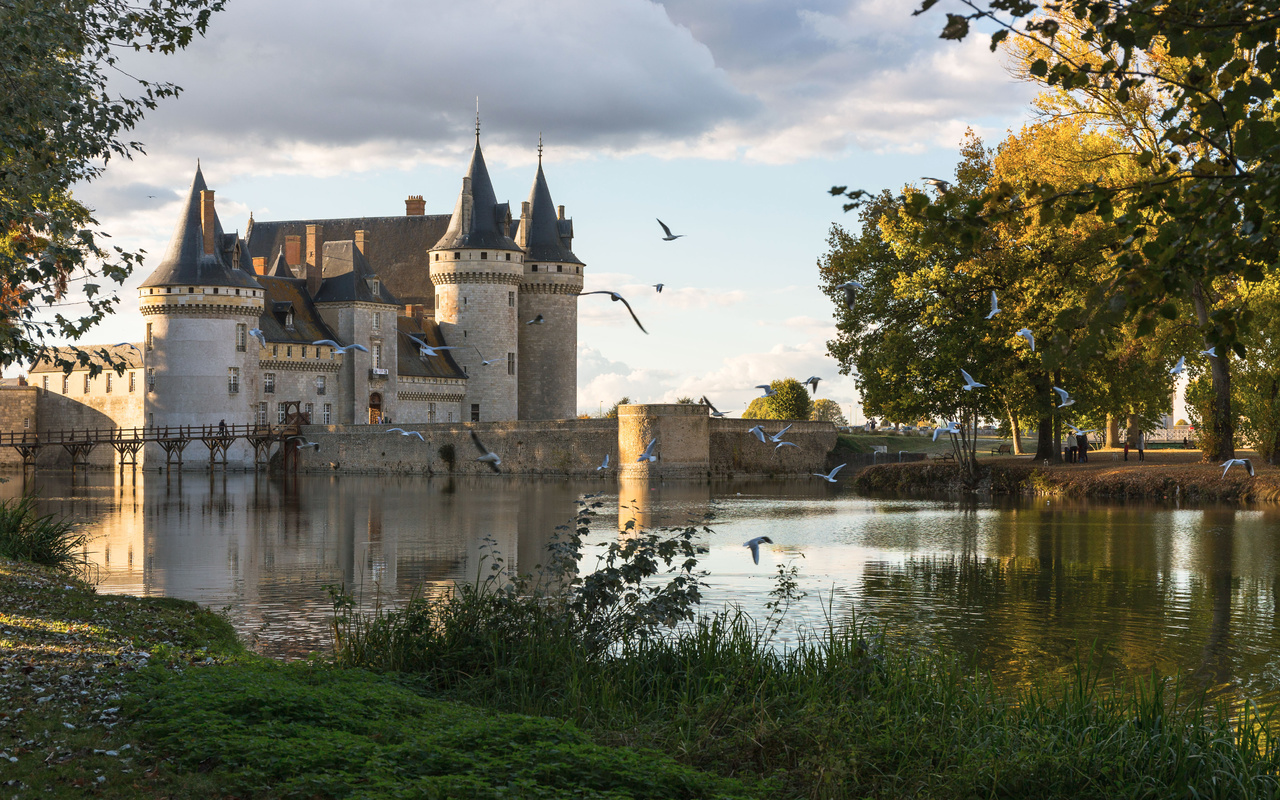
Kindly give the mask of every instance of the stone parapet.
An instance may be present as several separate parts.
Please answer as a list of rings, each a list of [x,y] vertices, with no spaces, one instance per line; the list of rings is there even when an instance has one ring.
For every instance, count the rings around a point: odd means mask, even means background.
[[[620,474],[627,478],[706,479],[709,475],[709,418],[707,406],[693,404],[621,405],[618,410],[618,445]],[[637,460],[652,440],[657,440],[653,451],[659,458],[654,462]]]
[[[825,422],[718,418],[710,420],[710,471],[715,477],[803,475],[816,472],[826,472],[825,465],[826,456],[836,446],[837,432],[833,423]],[[772,435],[791,424],[782,440],[794,443],[797,447],[778,447],[772,442],[762,443],[749,429],[760,424],[767,434]]]

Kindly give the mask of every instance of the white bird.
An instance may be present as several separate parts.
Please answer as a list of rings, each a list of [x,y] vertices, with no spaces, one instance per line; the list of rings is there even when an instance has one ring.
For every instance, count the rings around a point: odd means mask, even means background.
[[[597,294],[602,294],[609,295],[614,302],[621,301],[626,307],[635,322],[642,332],[648,333],[641,323],[628,302],[618,293],[613,291],[603,290],[602,291],[580,292],[577,296],[583,296]]]
[[[966,392],[976,388],[985,388],[984,384],[977,383],[965,370],[960,369],[961,376],[965,380],[966,385],[962,387]]]
[[[609,461],[610,455],[606,453],[604,460],[602,464],[596,468],[596,472],[597,471],[608,469],[609,465]]]
[[[658,457],[653,452],[653,451],[658,441],[655,437],[648,444],[644,452],[637,458],[637,462],[645,461],[650,462],[658,461]]]
[[[709,410],[710,416],[720,418],[725,416],[724,412],[719,412],[704,395],[701,399],[701,404],[705,405]]]
[[[753,388],[759,388],[765,391],[762,397],[770,397],[775,395],[776,391],[768,385],[758,385]]]
[[[260,342],[261,347],[265,349],[267,345],[265,334],[260,328],[253,328],[248,331],[248,335],[256,339]]]
[[[769,436],[769,440],[775,443],[778,443],[782,441],[782,436],[792,427],[794,423],[788,425],[782,429],[776,434]]]
[[[957,421],[947,421],[944,425],[936,427],[933,434],[933,441],[936,441],[940,433],[956,434],[960,432]]]
[[[999,313],[1000,309],[998,308],[998,304],[996,292],[993,290],[991,293],[991,311],[985,318],[989,320]]]
[[[835,288],[844,292],[845,305],[851,310],[854,308],[854,304],[856,297],[855,290],[860,290],[865,288],[863,284],[855,280],[851,280],[835,287]]]
[[[1068,427],[1077,435],[1082,434],[1086,434],[1093,433],[1097,432],[1097,429],[1080,429],[1069,423],[1067,423]]]
[[[527,321],[527,325],[538,325],[546,323],[542,314],[537,314],[534,319]]]
[[[665,235],[663,239],[665,241],[671,241],[684,236],[683,234],[677,235],[673,234],[668,226],[659,219],[657,221],[662,228]]]
[[[779,441],[775,446],[775,452],[779,449],[784,446],[799,447],[797,444],[783,441]]]
[[[841,464],[826,474],[818,473],[812,473],[812,475],[823,478],[825,480],[830,483],[837,483],[835,475],[848,464]]]
[[[134,344],[129,342],[120,342],[113,346],[118,347],[126,347],[131,348],[139,353],[143,352]]]
[[[812,394],[816,395],[818,384],[822,379],[817,376],[811,376],[801,384],[811,386]]]
[[[1035,353],[1035,341],[1033,333],[1030,329],[1024,328],[1017,331],[1016,335],[1024,338],[1029,343],[1031,351]]]
[[[1051,388],[1058,394],[1062,402],[1056,407],[1063,408],[1074,404],[1076,402],[1069,395],[1069,393],[1065,390],[1055,386]]]
[[[425,440],[421,433],[416,431],[409,431],[399,428],[391,428],[386,431],[387,433],[397,432],[404,436],[416,436],[425,443]]]
[[[297,449],[315,448],[318,453],[319,446],[319,442],[309,442],[304,436],[297,435],[288,437],[286,441],[300,440],[303,444],[297,445]]]
[[[1169,374],[1176,377],[1181,375],[1184,370],[1185,357],[1180,357],[1179,361],[1175,365],[1169,372]]]
[[[1217,358],[1216,351],[1216,345],[1206,350],[1200,351],[1199,355],[1205,355],[1213,358]]]
[[[664,283],[659,283],[653,285],[657,293],[661,293],[664,287]]]
[[[483,355],[478,348],[473,345],[477,353],[480,357],[482,362],[482,366],[487,366],[493,363],[499,359],[486,360]]]
[[[421,357],[432,357],[440,355],[441,351],[455,349],[459,349],[454,346],[430,346],[424,345],[418,350]]]
[[[950,182],[945,180],[928,177],[922,177],[922,180],[929,185],[941,192],[946,192],[950,187]]]
[[[762,544],[771,544],[774,542],[767,536],[759,536],[746,541],[743,546],[750,549],[755,564],[759,565],[759,549]]]
[[[352,344],[345,347],[332,340],[326,339],[314,341],[312,345],[323,345],[332,347],[337,352],[345,354],[348,350],[355,350],[366,353],[370,352],[367,348],[359,344]]]
[[[491,451],[483,444],[474,430],[469,434],[473,442],[482,455],[474,460],[487,463],[495,473],[500,473],[501,458],[495,453]]]
[[[1222,476],[1224,479],[1232,466],[1239,465],[1244,466],[1250,477],[1255,477],[1255,471],[1250,459],[1231,459],[1223,463],[1224,471]]]
[[[751,433],[757,437],[761,443],[766,443],[766,435],[761,424],[749,429],[749,433]]]

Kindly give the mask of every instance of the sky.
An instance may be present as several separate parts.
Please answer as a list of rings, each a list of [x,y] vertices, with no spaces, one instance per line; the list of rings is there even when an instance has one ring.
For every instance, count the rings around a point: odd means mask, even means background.
[[[587,264],[584,290],[611,289],[626,295],[651,335],[639,332],[621,307],[600,296],[579,301],[579,412],[596,412],[625,395],[640,403],[706,395],[722,412],[741,413],[763,382],[820,375],[819,395],[839,401],[846,416],[862,419],[854,382],[825,351],[835,332],[832,302],[818,290],[818,267],[832,225],[858,226],[826,190],[837,184],[877,191],[952,174],[967,127],[994,144],[1026,120],[1033,88],[1012,79],[981,35],[960,43],[937,38],[945,17],[937,10],[915,18],[910,0],[468,0],[373,0],[358,5],[334,0],[233,0],[211,22],[207,35],[176,55],[129,54],[122,66],[129,75],[178,83],[183,94],[152,111],[130,137],[144,143],[147,155],[111,162],[102,178],[77,190],[117,246],[147,251],[146,262],[120,290],[121,310],[88,338],[108,342],[141,338],[136,287],[159,262],[199,158],[225,230],[244,230],[251,211],[257,220],[400,215],[407,195],[424,195],[428,213],[451,213],[469,158],[479,97],[483,147],[499,199],[518,209],[533,184],[539,134],[552,198],[575,220],[574,253]],[[658,217],[685,238],[662,242]]]

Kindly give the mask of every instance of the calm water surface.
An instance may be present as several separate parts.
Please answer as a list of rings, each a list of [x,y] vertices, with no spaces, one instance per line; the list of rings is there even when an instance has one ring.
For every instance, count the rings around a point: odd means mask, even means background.
[[[821,482],[748,481],[698,486],[488,477],[459,478],[304,476],[286,481],[237,473],[229,476],[139,476],[136,484],[99,474],[74,486],[65,475],[38,478],[44,510],[71,515],[93,530],[92,555],[100,570],[100,592],[183,597],[226,612],[245,637],[266,653],[296,657],[327,645],[328,585],[343,584],[365,599],[402,600],[418,587],[443,588],[476,574],[491,548],[524,570],[538,563],[555,527],[571,520],[580,494],[601,492],[604,503],[589,540],[607,543],[630,518],[644,525],[674,525],[712,511],[706,604],[736,603],[761,616],[779,565],[797,564],[807,596],[792,618],[797,624],[822,621],[825,602],[842,621],[852,613],[890,634],[966,654],[1005,685],[1025,685],[1042,674],[1070,672],[1081,649],[1095,648],[1104,674],[1124,677],[1156,670],[1270,705],[1280,699],[1280,508],[1259,510],[1046,502],[994,505],[867,499]],[[756,566],[741,542],[763,533],[775,540]],[[12,496],[21,490],[12,480],[0,492]]]

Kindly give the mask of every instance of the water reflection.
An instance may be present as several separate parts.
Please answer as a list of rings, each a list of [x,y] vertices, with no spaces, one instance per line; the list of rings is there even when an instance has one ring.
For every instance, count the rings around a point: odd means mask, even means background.
[[[417,588],[442,589],[485,572],[496,556],[525,573],[542,563],[555,527],[571,521],[582,493],[601,493],[604,504],[589,541],[602,547],[633,519],[643,527],[686,525],[711,513],[706,601],[711,608],[734,601],[761,615],[779,565],[796,563],[809,596],[791,617],[794,624],[822,622],[826,600],[840,620],[852,614],[894,636],[965,654],[1007,685],[1026,685],[1046,673],[1067,674],[1091,647],[1104,676],[1136,676],[1155,668],[1222,692],[1275,701],[1280,678],[1278,534],[1280,511],[1052,502],[987,505],[860,498],[820,481],[745,481],[694,485],[476,477],[458,478],[303,476],[285,481],[243,474],[174,478],[146,476],[135,485],[100,475],[74,486],[59,476],[40,477],[44,509],[73,516],[93,526],[102,591],[185,597],[228,612],[242,633],[272,654],[299,655],[327,644],[328,585],[343,584],[365,599],[402,600]],[[756,566],[741,542],[760,534],[775,540]]]

